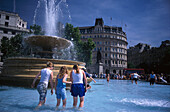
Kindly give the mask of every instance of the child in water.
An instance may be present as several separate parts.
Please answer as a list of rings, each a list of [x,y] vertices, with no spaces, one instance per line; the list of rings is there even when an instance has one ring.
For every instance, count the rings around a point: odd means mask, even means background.
[[[63,108],[65,108],[66,104],[66,83],[72,83],[68,81],[66,81],[68,75],[68,71],[66,67],[64,66],[63,65],[60,69],[59,73],[56,78],[55,83],[55,89],[57,101],[57,105],[56,106],[57,108],[56,109],[59,107],[61,98],[62,98],[63,104]]]

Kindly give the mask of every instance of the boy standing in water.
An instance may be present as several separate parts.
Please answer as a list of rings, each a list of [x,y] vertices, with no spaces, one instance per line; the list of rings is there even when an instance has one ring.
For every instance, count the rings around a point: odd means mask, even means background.
[[[150,85],[154,85],[155,79],[156,81],[156,76],[152,70],[152,74],[150,74]]]
[[[138,77],[140,77],[137,73],[136,71],[135,73],[131,74],[131,78],[133,75],[132,83],[133,85],[133,80],[135,80],[136,85],[137,83]]]
[[[65,108],[66,104],[66,83],[72,83],[68,81],[65,80],[67,80],[68,72],[67,68],[64,66],[63,65],[60,69],[59,73],[56,78],[55,83],[55,91],[57,99],[57,103],[56,107],[58,107],[56,109],[59,107],[61,98],[62,98],[63,104],[63,108]]]
[[[49,79],[50,79],[51,89],[51,96],[53,93],[53,73],[52,71],[53,67],[53,63],[49,61],[48,63],[47,61],[47,68],[42,69],[36,76],[35,79],[34,79],[32,84],[31,87],[34,88],[36,80],[37,80],[40,75],[41,77],[41,78],[39,83],[37,87],[37,89],[39,93],[40,96],[39,101],[38,107],[43,105],[45,103],[46,99],[47,90],[48,86]]]
[[[86,70],[86,68],[82,68],[82,69],[84,72],[86,76],[87,79],[87,77],[94,81],[95,84],[96,82],[90,75]],[[87,89],[90,89],[91,87],[88,82],[87,84]]]

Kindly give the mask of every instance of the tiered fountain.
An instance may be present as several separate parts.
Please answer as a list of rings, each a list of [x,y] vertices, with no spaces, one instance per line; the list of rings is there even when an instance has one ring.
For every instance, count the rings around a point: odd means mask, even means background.
[[[41,53],[40,58],[30,57],[31,58],[23,57],[15,57],[6,59],[4,63],[2,73],[0,79],[0,83],[3,84],[20,86],[24,86],[29,87],[31,84],[36,75],[41,69],[46,67],[47,60],[48,61],[50,61],[54,63],[54,67],[55,69],[53,70],[54,74],[54,79],[58,73],[61,66],[66,66],[70,72],[72,69],[73,65],[77,64],[81,66],[85,66],[85,63],[76,61],[66,60],[56,59],[52,58],[55,52],[57,52],[53,49],[57,49],[59,50],[67,48],[71,45],[70,41],[60,37],[52,36],[50,35],[55,35],[56,29],[56,17],[58,16],[56,12],[58,12],[59,5],[67,1],[63,0],[62,0],[56,5],[57,0],[45,0],[43,1],[41,0],[37,2],[39,6],[41,2],[44,2],[45,6],[45,11],[46,25],[45,23],[46,29],[46,34],[47,36],[37,35],[39,36],[32,36],[25,38],[24,42],[32,46],[36,46],[42,49],[41,51],[36,51]],[[45,56],[49,56],[46,59]],[[50,57],[51,59],[48,58]]]

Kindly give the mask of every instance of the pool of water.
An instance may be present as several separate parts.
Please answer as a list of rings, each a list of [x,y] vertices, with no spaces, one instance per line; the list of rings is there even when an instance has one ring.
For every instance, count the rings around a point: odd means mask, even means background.
[[[150,86],[148,82],[145,82],[139,81],[138,84],[139,85],[133,84],[128,80],[111,80],[108,84],[106,80],[102,79],[96,79],[97,83],[91,83],[92,88],[91,89],[87,91],[85,98],[85,102],[84,106],[82,110],[74,109],[72,109],[72,104],[73,102],[71,94],[68,90],[67,93],[67,105],[65,109],[64,109],[60,106],[58,111],[71,112],[79,111],[84,112],[139,112],[169,112],[170,110],[170,86],[168,85],[157,85]],[[50,88],[48,91],[46,104],[37,110],[34,110],[38,103],[39,95],[36,89],[32,89],[17,87],[0,86],[0,112],[30,112],[35,111],[40,112],[50,112],[55,111],[56,101],[57,103],[55,94],[51,95],[50,92]]]

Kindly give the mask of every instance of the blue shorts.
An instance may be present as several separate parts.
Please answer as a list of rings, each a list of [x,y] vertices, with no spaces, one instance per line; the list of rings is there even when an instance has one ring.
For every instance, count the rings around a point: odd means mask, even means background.
[[[57,87],[56,93],[56,97],[57,99],[61,99],[62,97],[62,100],[66,99],[67,95],[66,97],[66,89],[61,87]]]
[[[85,91],[84,84],[72,84],[71,89],[71,94],[73,97],[77,97],[77,96],[81,97],[85,96]]]
[[[47,92],[47,84],[42,82],[41,82],[37,85],[37,89],[40,95],[39,101],[40,100],[41,101],[45,101],[46,96]]]

